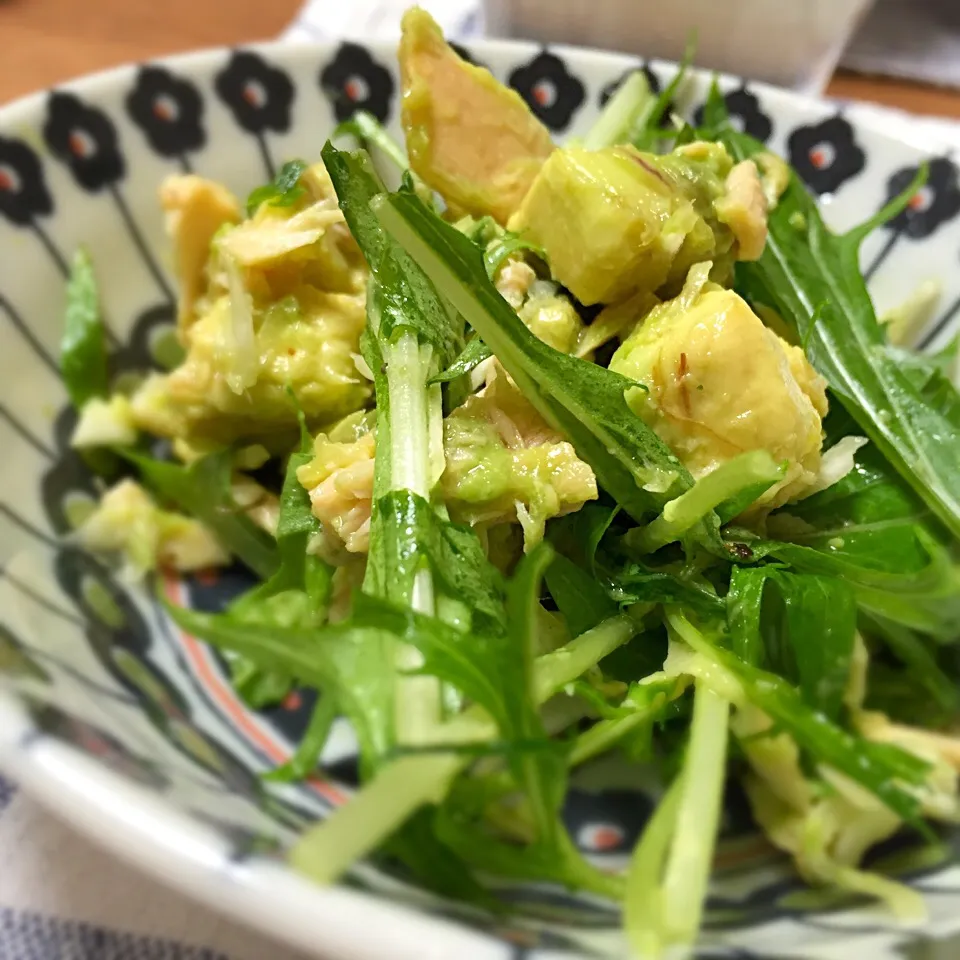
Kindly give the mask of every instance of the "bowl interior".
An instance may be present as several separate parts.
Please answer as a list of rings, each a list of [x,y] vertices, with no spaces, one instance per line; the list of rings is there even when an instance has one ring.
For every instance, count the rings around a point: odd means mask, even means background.
[[[440,956],[548,956],[553,950],[622,955],[618,913],[609,903],[548,886],[515,885],[503,891],[518,904],[517,918],[491,917],[418,890],[401,872],[362,864],[349,876],[350,903],[294,880],[279,863],[284,850],[305,824],[344,802],[358,782],[354,744],[348,728],[337,729],[324,757],[324,773],[301,785],[267,786],[259,776],[288,757],[306,726],[313,695],[301,690],[274,709],[253,713],[232,693],[221,657],[172,626],[150,591],[119,582],[101,563],[64,541],[72,516],[97,490],[84,464],[68,443],[74,419],[56,369],[67,264],[77,246],[88,248],[100,279],[116,374],[146,369],[173,316],[173,273],[155,193],[166,174],[189,170],[221,181],[242,197],[292,157],[315,158],[336,124],[358,108],[368,109],[398,133],[397,67],[390,46],[346,43],[334,48],[273,46],[198,54],[99,75],[0,110],[0,322],[5,325],[0,371],[2,605],[0,611],[0,760],[49,803],[137,860],[206,899],[305,946],[358,956],[421,956],[424,935],[445,946]],[[926,940],[959,931],[953,842],[921,851],[906,841],[880,852],[892,870],[910,877],[929,894],[932,921],[921,932],[895,929],[880,915],[803,887],[753,832],[744,805],[732,795],[704,936],[703,956],[830,956],[838,939],[905,956]],[[730,112],[745,129],[788,157],[821,200],[828,222],[836,229],[852,228],[908,185],[923,153],[849,120],[835,107],[728,77],[721,80]],[[867,238],[862,258],[880,312],[899,303],[927,278],[943,284],[940,307],[917,340],[932,349],[949,339],[960,303],[960,183],[952,161],[934,157],[929,180],[904,213]],[[465,53],[519,90],[559,140],[583,135],[618,82],[640,63],[624,55],[491,42],[473,44]],[[575,841],[602,864],[621,866],[651,806],[642,773],[601,762],[576,777],[564,813]],[[159,586],[172,600],[215,611],[250,584],[244,571],[231,568],[218,576],[165,580]],[[705,98],[710,77],[696,73],[675,108],[692,118]],[[652,85],[665,85],[675,68],[657,62],[646,66]],[[224,864],[243,865],[242,882],[223,887]],[[384,899],[416,906],[422,917],[384,906]],[[371,939],[369,927],[375,919],[391,938]],[[178,840],[161,856],[164,831]]]

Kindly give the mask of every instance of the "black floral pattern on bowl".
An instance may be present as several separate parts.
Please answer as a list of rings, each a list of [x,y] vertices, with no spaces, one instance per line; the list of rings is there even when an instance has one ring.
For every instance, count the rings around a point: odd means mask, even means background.
[[[321,88],[332,103],[336,118],[342,122],[359,110],[366,110],[383,123],[388,119],[395,86],[391,72],[374,59],[365,47],[352,43],[342,43],[333,60],[322,69],[319,78]]]
[[[940,157],[929,162],[927,181],[912,197],[903,211],[887,223],[888,227],[913,239],[923,239],[929,236],[942,225],[960,214],[960,180],[957,168],[950,160]],[[907,189],[918,173],[917,166],[900,169],[889,178],[887,186],[887,200],[892,200]]]
[[[61,450],[60,455],[40,478],[40,496],[49,524],[58,535],[66,536],[74,530],[70,505],[83,499],[93,503],[99,498],[101,492],[88,466],[76,451],[66,448]]]
[[[811,190],[821,195],[834,192],[844,183],[856,176],[864,169],[867,156],[856,141],[854,131],[850,123],[840,116],[832,116],[818,123],[797,128],[791,134],[788,140],[789,159],[799,175]]]
[[[571,787],[565,797],[562,812],[564,822],[578,848],[587,854],[596,855],[626,853],[632,850],[653,810],[654,804],[650,797],[638,791],[613,789],[590,792]]]
[[[0,215],[20,226],[26,226],[39,216],[49,215],[53,210],[53,202],[45,181],[40,161],[35,152],[22,141],[0,136]]]
[[[508,78],[509,85],[518,91],[530,107],[533,113],[552,131],[563,131],[568,127],[574,114],[584,102],[585,92],[583,83],[567,69],[565,62],[553,53],[544,50],[526,64],[513,70]]]
[[[123,178],[126,172],[124,158],[120,148],[116,128],[105,112],[87,104],[71,93],[56,91],[49,96],[47,114],[42,133],[48,148],[55,157],[67,165],[79,185],[87,191],[97,192],[114,185]]]
[[[284,71],[270,64],[259,55],[249,51],[240,50],[233,53],[227,65],[215,78],[215,88],[218,95],[231,111],[237,124],[251,134],[261,135],[269,131],[283,133],[290,129],[292,106],[295,94],[294,84]]]
[[[723,97],[731,123],[734,127],[765,143],[770,138],[772,131],[772,120],[762,109],[758,97],[743,85],[727,93]],[[696,126],[702,126],[704,117],[704,106],[700,105],[694,113],[694,122]]]
[[[130,336],[113,354],[111,358],[113,369],[124,372],[139,372],[146,373],[156,368],[158,361],[156,353],[156,344],[159,338],[166,333],[174,334],[175,328],[175,310],[171,304],[165,303],[147,309],[136,318]]]
[[[191,83],[158,66],[146,65],[138,71],[136,84],[126,97],[126,107],[132,119],[143,132],[152,148],[162,156],[174,158],[202,148],[206,140],[202,124],[203,100],[197,88]]]
[[[91,636],[91,643],[109,657],[113,655],[115,647],[120,647],[140,657],[145,656],[151,644],[150,629],[133,600],[119,585],[108,568],[98,560],[73,546],[59,550],[54,561],[54,573],[58,584],[65,594],[71,598],[89,625],[89,630],[98,632],[97,636]]]
[[[174,302],[173,293],[118,185],[126,174],[126,161],[120,145],[116,126],[107,113],[95,106],[85,103],[72,93],[56,91],[49,96],[47,115],[42,132],[48,148],[53,155],[69,167],[77,184],[91,193],[107,192],[111,194],[134,245],[168,303]],[[67,273],[66,260],[53,244],[48,242],[48,247],[57,260],[63,274]]]

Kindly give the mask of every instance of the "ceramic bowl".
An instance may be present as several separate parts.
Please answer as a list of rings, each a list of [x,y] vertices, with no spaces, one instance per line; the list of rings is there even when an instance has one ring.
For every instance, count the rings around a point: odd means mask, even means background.
[[[7,774],[61,816],[137,865],[214,907],[317,955],[355,960],[495,960],[626,955],[616,911],[609,903],[543,885],[507,889],[518,908],[512,918],[487,916],[422,892],[399,873],[362,863],[335,889],[316,888],[285,867],[284,850],[304,825],[346,801],[357,782],[355,752],[348,729],[336,731],[315,778],[301,785],[268,787],[259,776],[289,755],[305,726],[312,695],[303,691],[261,714],[246,709],[232,691],[217,653],[171,627],[151,592],[115,581],[101,563],[64,541],[74,511],[96,492],[91,477],[67,443],[74,420],[57,370],[66,264],[77,245],[86,245],[99,271],[116,372],[144,369],[171,319],[174,289],[156,193],[164,174],[193,170],[222,181],[242,196],[290,157],[316,158],[334,124],[362,106],[396,129],[398,78],[392,47],[346,43],[339,46],[273,46],[207,52],[116,70],[27,98],[0,110],[0,520],[0,763]],[[960,954],[960,875],[952,842],[918,851],[906,840],[877,854],[927,896],[931,918],[922,928],[902,929],[879,911],[808,890],[754,833],[743,804],[733,795],[726,811],[722,848],[703,933],[702,957],[928,957],[929,941],[954,937],[943,956]],[[915,148],[845,119],[836,107],[727,78],[722,83],[730,113],[752,134],[789,156],[837,228],[851,227],[908,184],[922,156]],[[918,339],[927,348],[947,341],[960,303],[960,184],[952,161],[934,158],[929,181],[903,214],[867,239],[863,259],[880,309],[894,305],[928,277],[943,281],[942,307]],[[581,50],[490,42],[472,45],[466,54],[518,89],[558,139],[583,134],[623,75],[640,64],[628,57]],[[602,763],[575,779],[564,813],[576,842],[603,865],[622,865],[651,805],[640,782]],[[161,583],[168,596],[204,610],[215,610],[248,584],[242,571]],[[693,116],[705,96],[708,77],[700,75],[675,107]],[[669,80],[673,67],[656,62],[645,66],[655,87]]]

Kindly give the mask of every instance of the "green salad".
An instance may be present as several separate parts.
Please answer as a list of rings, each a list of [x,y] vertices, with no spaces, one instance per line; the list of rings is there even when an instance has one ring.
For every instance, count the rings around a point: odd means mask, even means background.
[[[857,262],[862,238],[905,207],[919,182],[860,228],[835,236],[790,167],[731,125],[715,86],[698,130],[668,115],[682,73],[657,97],[639,72],[626,80],[584,140],[558,147],[518,95],[457,55],[424,11],[408,11],[399,48],[405,150],[362,113],[340,127],[315,164],[293,160],[242,204],[222,186],[194,175],[171,176],[161,187],[179,282],[177,342],[166,344],[167,369],[111,386],[92,264],[78,253],[70,289],[61,365],[79,417],[73,443],[114,480],[74,536],[84,547],[116,556],[125,576],[244,563],[261,582],[218,615],[170,607],[177,624],[225,652],[238,690],[253,708],[277,703],[297,684],[321,694],[299,750],[269,778],[290,781],[313,775],[334,721],[345,717],[359,740],[362,788],[303,836],[289,854],[297,870],[328,884],[368,855],[399,866],[425,887],[495,910],[503,881],[540,880],[622,901],[627,938],[644,959],[692,947],[699,931],[727,783],[742,784],[759,827],[808,882],[880,900],[907,919],[924,909],[917,893],[860,865],[870,848],[904,829],[928,834],[958,818],[960,660],[960,395],[951,380],[956,348],[925,357],[902,348],[876,316]],[[623,875],[604,871],[579,852],[559,817],[571,771],[609,753],[650,770],[662,796]]]

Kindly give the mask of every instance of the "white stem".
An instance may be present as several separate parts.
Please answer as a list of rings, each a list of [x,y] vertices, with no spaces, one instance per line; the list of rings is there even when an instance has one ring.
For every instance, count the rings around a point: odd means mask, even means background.
[[[319,883],[332,883],[353,863],[375,848],[422,805],[442,799],[451,778],[472,759],[461,753],[411,755],[387,765],[352,799],[305,833],[291,851],[291,862]],[[627,616],[618,616],[604,622],[553,653],[537,659],[534,665],[534,688],[537,701],[541,704],[577,678],[599,660],[636,633],[636,626]],[[497,733],[496,726],[483,709],[473,706],[435,731],[438,743],[477,743],[493,739]]]
[[[440,480],[445,468],[445,456],[443,444],[443,420],[442,389],[440,384],[433,384],[427,389],[429,445],[430,478],[431,488]]]
[[[404,331],[384,351],[390,406],[391,434],[391,489],[396,490],[406,489],[424,498],[430,497],[430,441],[427,423],[427,390],[425,384],[428,368],[415,333]]]
[[[449,781],[465,761],[457,754],[410,755],[386,766],[371,783],[340,807],[325,821],[305,833],[290,851],[290,861],[295,868],[321,884],[331,883],[354,862],[391,834],[422,804],[441,799]]]
[[[553,652],[543,655],[536,660],[533,679],[534,695],[538,703],[543,703],[566,684],[576,679],[635,634],[637,629],[635,621],[628,615],[622,614],[604,621]]]
[[[384,351],[390,406],[391,468],[391,490],[408,490],[425,499],[429,499],[433,483],[431,465],[431,432],[427,414],[432,412],[426,381],[429,374],[432,351],[429,346],[421,347],[414,332],[404,331]],[[396,687],[395,721],[397,741],[401,744],[422,744],[430,738],[441,718],[441,688],[436,678],[425,676],[398,676]],[[435,611],[435,598],[431,573],[425,566],[416,574],[410,604],[418,612],[432,615]],[[418,669],[423,663],[422,655],[412,646],[403,644],[396,647],[395,664],[399,673]]]
[[[638,70],[631,74],[606,105],[597,120],[584,139],[583,147],[589,150],[596,150],[624,142],[631,127],[637,120],[641,108],[652,106],[656,101],[656,96],[651,93],[648,82],[644,74]]]
[[[696,685],[691,735],[684,764],[674,839],[662,885],[662,927],[666,943],[691,944],[700,926],[718,831],[725,773],[728,735],[729,702],[706,686]]]
[[[693,486],[678,497],[666,503],[660,516],[637,533],[636,546],[645,553],[650,553],[678,539],[710,511],[742,491],[757,484],[773,485],[782,475],[779,466],[766,451],[758,450],[741,454],[700,479]]]

